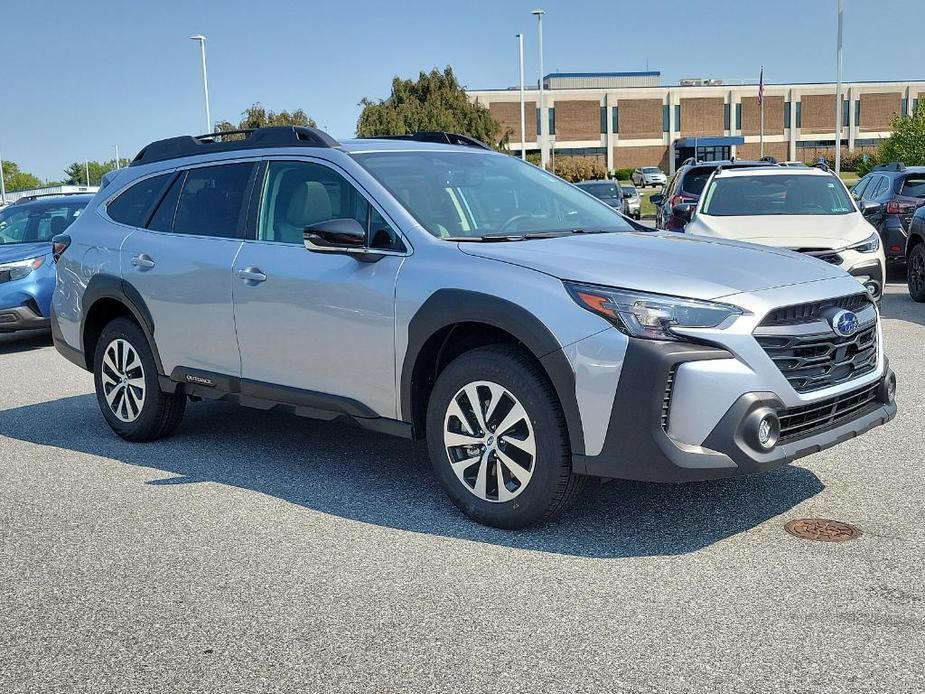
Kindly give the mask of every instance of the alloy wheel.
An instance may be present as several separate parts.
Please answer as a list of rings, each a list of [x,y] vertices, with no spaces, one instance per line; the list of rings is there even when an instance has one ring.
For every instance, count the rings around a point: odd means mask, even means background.
[[[917,252],[912,254],[910,261],[909,274],[909,283],[910,287],[914,293],[922,293],[925,288],[925,253]]]
[[[526,410],[511,392],[499,384],[488,381],[476,381],[463,386],[450,401],[444,419],[444,445],[452,470],[468,491],[483,501],[496,502],[507,502],[521,494],[533,476],[536,454],[534,431]]]
[[[128,423],[134,422],[140,415],[144,406],[146,387],[145,389],[144,369],[139,355],[128,341],[120,338],[112,341],[106,348],[102,362],[101,377],[103,392],[108,405],[113,414],[122,421]]]

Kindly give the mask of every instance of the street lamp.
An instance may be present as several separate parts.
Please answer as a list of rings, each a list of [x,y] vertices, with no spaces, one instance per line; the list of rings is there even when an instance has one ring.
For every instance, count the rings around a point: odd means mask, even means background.
[[[838,0],[837,5],[837,41],[836,64],[836,109],[835,170],[836,174],[840,174],[841,162],[841,149],[843,118],[842,120],[843,108],[842,102],[843,96],[842,81],[843,59],[843,23],[844,7],[843,0]]]
[[[520,129],[521,159],[526,161],[525,140],[525,104],[524,81],[524,53],[523,34],[519,32],[516,36],[519,44],[519,66],[520,88]]]
[[[212,131],[207,74],[205,46],[206,37],[202,35],[189,36],[190,40],[198,41],[200,45],[201,55],[201,66],[203,83],[205,110],[206,128],[205,133],[212,133]]]
[[[530,12],[537,17],[538,46],[539,72],[539,95],[540,127],[537,134],[539,142],[541,157],[541,167],[545,169],[548,162],[547,139],[548,126],[545,106],[544,83],[543,52],[543,42],[542,19],[545,12],[541,9],[537,9]]]

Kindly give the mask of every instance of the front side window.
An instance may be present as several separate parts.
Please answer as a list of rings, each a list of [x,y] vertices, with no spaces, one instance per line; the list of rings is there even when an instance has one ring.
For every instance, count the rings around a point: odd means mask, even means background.
[[[176,209],[172,231],[176,233],[212,237],[237,238],[241,236],[241,224],[247,190],[254,163],[237,163],[191,169],[187,172]]]
[[[604,231],[629,231],[633,228],[615,209],[582,193],[560,179],[514,157],[478,151],[406,151],[402,152],[368,152],[353,155],[418,221],[428,232],[438,237],[471,237],[516,235],[525,233],[566,232],[576,229]]]
[[[268,167],[262,198],[262,205],[258,225],[258,239],[262,240],[303,245],[306,226],[334,219],[353,218],[366,229],[369,247],[381,250],[400,250],[402,246],[398,236],[381,215],[345,177],[323,165],[306,162],[271,162]]]
[[[863,197],[865,190],[868,186],[872,177],[866,176],[855,185],[851,192],[854,197],[859,200]]]
[[[709,216],[819,215],[839,215],[853,213],[856,209],[843,186],[831,176],[818,176],[776,174],[772,175],[740,176],[725,178],[715,178],[706,193],[699,213]]]
[[[87,203],[58,203],[14,205],[0,211],[0,245],[4,245],[50,241],[52,237],[65,231],[70,224],[77,218],[85,207]]]
[[[158,200],[164,188],[175,174],[170,173],[147,178],[129,187],[111,202],[107,205],[107,212],[110,218],[117,222],[131,226],[140,227],[145,226],[149,213]]]

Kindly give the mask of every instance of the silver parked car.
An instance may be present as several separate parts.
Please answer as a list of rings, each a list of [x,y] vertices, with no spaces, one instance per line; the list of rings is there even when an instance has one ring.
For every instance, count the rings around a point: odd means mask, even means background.
[[[625,213],[629,216],[637,220],[641,219],[641,197],[636,187],[632,183],[623,181],[620,184],[623,196]]]
[[[895,416],[895,380],[884,354],[878,309],[855,280],[837,267],[786,250],[641,230],[614,209],[538,168],[461,136],[433,132],[403,139],[336,141],[315,128],[261,128],[234,142],[214,136],[174,138],[149,144],[103,188],[67,233],[54,239],[57,274],[52,326],[56,347],[65,357],[93,373],[98,404],[110,428],[129,441],[153,441],[176,430],[189,400],[222,400],[328,420],[344,417],[369,430],[427,440],[435,476],[457,506],[479,522],[512,529],[541,521],[565,509],[589,476],[659,481],[705,480],[766,471],[861,434]]]
[[[663,171],[657,167],[641,167],[634,170],[631,176],[633,183],[637,186],[643,188],[650,186],[660,187],[665,185],[667,181],[667,177]]]
[[[578,187],[614,208],[627,215],[627,205],[623,197],[622,189],[616,181],[604,180],[589,180],[579,182],[575,184]]]

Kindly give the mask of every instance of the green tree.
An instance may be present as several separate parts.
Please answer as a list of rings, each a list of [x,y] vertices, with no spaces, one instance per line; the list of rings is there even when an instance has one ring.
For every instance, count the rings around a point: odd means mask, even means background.
[[[901,162],[909,166],[918,166],[925,165],[925,99],[918,104],[912,116],[894,116],[891,126],[892,134],[879,145],[876,159],[882,163]]]
[[[39,178],[32,174],[21,170],[15,162],[4,160],[2,163],[2,171],[5,190],[9,192],[30,189],[40,187],[42,184]]]
[[[359,137],[372,137],[382,135],[401,135],[424,131],[445,131],[468,135],[500,149],[506,149],[511,130],[503,131],[500,123],[493,117],[485,106],[471,102],[463,87],[458,82],[451,67],[446,67],[443,72],[433,68],[430,73],[421,72],[417,80],[403,80],[396,76],[393,80],[391,95],[382,102],[365,98],[360,103],[362,110],[358,120],[356,131]]]
[[[88,162],[74,162],[67,167],[64,171],[65,177],[64,184],[71,185],[87,185],[87,171],[89,171],[89,185],[94,186],[99,186],[105,174],[117,168],[115,159],[104,162],[100,162],[92,160]],[[120,166],[124,167],[129,164],[129,160],[120,158]]]
[[[236,124],[226,120],[218,122],[216,126],[217,132],[225,132],[271,126],[279,126],[294,125],[316,127],[316,122],[300,108],[290,112],[285,110],[277,112],[267,110],[258,102],[243,111],[241,120]]]

